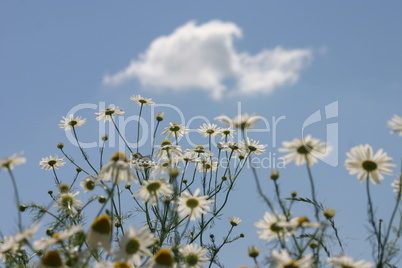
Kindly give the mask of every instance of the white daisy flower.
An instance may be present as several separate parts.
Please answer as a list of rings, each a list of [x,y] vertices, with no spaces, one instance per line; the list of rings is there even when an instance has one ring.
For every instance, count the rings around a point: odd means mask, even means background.
[[[76,214],[77,212],[77,210],[81,209],[82,205],[82,201],[76,199],[76,198],[79,194],[79,192],[77,192],[74,194],[70,192],[66,193],[60,193],[58,202],[55,206],[55,207],[59,207],[59,210],[63,210],[62,209],[70,211],[71,213]]]
[[[258,229],[259,228],[263,229],[256,232],[259,234],[259,238],[268,241],[275,239],[282,238],[286,240],[288,235],[292,234],[291,233],[286,227],[283,227],[284,223],[286,226],[286,217],[282,215],[276,215],[278,216],[273,215],[268,212],[267,211],[264,215],[263,219],[256,223],[255,224],[255,225]]]
[[[401,181],[400,179],[396,179],[392,184],[391,182],[391,186],[395,188],[394,189],[393,191],[396,193],[399,193],[401,188]]]
[[[95,118],[99,121],[103,119],[105,120],[103,121],[108,121],[112,119],[112,116],[117,115],[121,115],[125,113],[123,110],[116,106],[117,107],[110,107],[105,109],[98,113],[94,113],[99,116]]]
[[[112,262],[106,261],[102,261],[100,262],[96,262],[94,266],[94,268],[134,268],[134,267],[131,263],[122,261]]]
[[[153,102],[151,98],[146,98],[142,97],[139,95],[134,95],[130,97],[130,100],[134,101],[135,103],[136,101],[139,106],[148,105],[152,105],[156,103],[154,102]]]
[[[179,124],[175,123],[170,123],[170,125],[164,129],[166,130],[160,134],[163,135],[167,135],[166,138],[167,139],[171,137],[178,138],[179,138],[185,134],[189,133],[189,129],[187,129]]]
[[[201,159],[197,160],[197,170],[201,172],[209,172],[216,171],[218,167],[218,162],[210,159],[211,158],[199,158]]]
[[[398,116],[399,115],[394,115],[392,119],[388,121],[388,126],[392,129],[391,133],[399,133],[399,136],[402,136],[402,117]]]
[[[105,214],[96,218],[91,225],[90,229],[88,231],[86,239],[87,244],[92,248],[95,248],[102,247],[108,251],[109,252],[111,252],[112,225],[112,223],[109,215]]]
[[[226,116],[220,116],[216,118],[219,121],[225,124],[229,127],[233,127],[242,130],[248,129],[252,129],[255,124],[259,122],[260,118],[259,116],[251,115],[250,115],[246,113],[245,114],[239,115],[232,119]]]
[[[210,209],[211,208],[207,205],[213,202],[213,200],[208,200],[209,196],[198,196],[200,192],[200,188],[197,188],[192,196],[190,193],[184,192],[182,194],[178,199],[178,205],[179,203],[178,209],[179,215],[181,218],[185,218],[186,216],[190,215],[190,220],[195,220],[201,216],[201,214],[206,214]]]
[[[3,158],[0,162],[0,170],[3,168],[10,170],[12,170],[14,167],[15,166],[23,164],[26,162],[26,158],[21,156],[23,154],[21,151],[20,153],[16,153],[12,155],[13,156],[7,158]]]
[[[373,264],[362,260],[358,261],[354,261],[353,258],[346,256],[339,256],[337,257],[331,257],[327,259],[328,263],[332,266],[344,267],[351,268],[373,268],[374,266]]]
[[[161,146],[156,153],[155,156],[161,159],[166,159],[176,157],[181,157],[182,155],[182,151],[181,146],[177,145],[173,145],[169,140],[164,140],[161,144]]]
[[[118,261],[122,261],[133,262],[138,267],[141,263],[141,256],[152,256],[152,254],[148,248],[155,243],[155,239],[154,235],[150,232],[146,226],[145,226],[138,230],[131,226],[124,236],[120,238],[119,244],[120,248],[116,253],[114,258]]]
[[[296,217],[298,218],[294,218],[286,222],[283,222],[279,223],[279,226],[286,228],[290,228],[294,230],[295,233],[299,228],[320,228],[321,226],[322,225],[318,222],[312,222],[306,217]]]
[[[61,257],[58,251],[56,250],[52,250],[54,251],[49,251],[45,253],[40,262],[38,266],[35,267],[37,268],[65,268],[64,262]]]
[[[168,159],[161,159],[157,164],[154,171],[153,171],[151,175],[154,176],[158,175],[159,174],[165,174],[167,173],[174,168],[175,168],[176,159],[172,159],[174,160],[172,161]]]
[[[282,143],[283,148],[279,148],[279,152],[284,152],[289,154],[284,155],[283,157],[287,163],[294,161],[296,165],[301,165],[306,163],[306,157],[309,165],[310,166],[318,162],[318,159],[324,158],[329,154],[332,149],[332,147],[323,142],[318,139],[310,137],[312,135],[308,135],[303,139],[294,139],[293,141],[289,142],[286,141]]]
[[[183,259],[186,268],[192,267],[197,268],[202,268],[204,267],[201,263],[209,261],[209,258],[205,257],[205,256],[208,252],[208,250],[195,244],[189,244],[179,248],[179,252]]]
[[[193,148],[195,149],[187,149],[186,152],[187,153],[191,154],[191,157],[198,157],[202,156],[207,157],[215,155],[210,151],[205,149],[206,148],[202,145],[198,145]]]
[[[86,177],[86,179],[85,177],[81,183],[80,181],[80,186],[84,189],[84,193],[85,191],[86,193],[94,190],[96,185],[96,181],[90,177]]]
[[[53,234],[52,237],[48,238],[41,238],[41,240],[37,241],[34,242],[34,248],[37,250],[41,250],[46,249],[57,243],[59,243],[66,240],[71,238],[74,235],[82,230],[82,226],[80,225],[76,225],[66,230]]]
[[[357,174],[358,179],[361,183],[369,177],[374,184],[379,184],[384,178],[382,174],[387,174],[389,175],[392,174],[391,168],[396,166],[390,162],[392,162],[392,158],[387,155],[381,148],[374,154],[371,146],[367,144],[353,147],[347,154],[348,158],[345,162],[345,167],[349,170],[349,174],[352,175]]]
[[[172,186],[165,180],[151,179],[153,180],[144,180],[142,185],[140,189],[135,195],[139,195],[143,202],[146,203],[148,202],[151,206],[156,206],[160,196],[162,195],[166,196],[170,196],[173,192]]]
[[[221,130],[216,124],[206,124],[204,123],[203,125],[199,127],[198,132],[199,133],[203,135],[205,137],[213,137],[219,134],[220,134]]]
[[[134,174],[131,169],[130,162],[127,158],[125,153],[121,152],[116,152],[111,158],[107,164],[103,166],[98,175],[99,179],[103,181],[108,181],[111,177],[113,180],[113,184],[117,185],[121,182],[128,184],[132,181],[138,182],[138,180]]]
[[[240,147],[246,152],[249,153],[255,153],[253,154],[259,155],[265,152],[265,148],[268,146],[261,144],[259,144],[259,141],[247,138],[247,140],[245,140],[241,141]]]
[[[159,122],[164,120],[165,116],[164,112],[158,112],[155,117],[155,119]]]
[[[231,129],[233,128],[227,127],[229,128],[221,128],[221,132],[219,134],[221,135],[222,139],[226,139],[228,140],[232,138],[234,138],[235,130]]]
[[[42,169],[50,170],[54,169],[58,169],[60,166],[64,166],[65,165],[64,158],[60,158],[56,155],[52,156],[51,155],[48,157],[42,158],[40,162],[39,163],[40,166],[42,166]]]
[[[243,149],[241,145],[239,143],[235,142],[222,142],[221,144],[220,142],[223,151],[228,151],[226,152],[241,154],[243,153]]]
[[[275,264],[275,268],[290,268],[288,267],[295,268],[310,268],[313,266],[314,260],[311,254],[308,255],[297,260],[292,259],[287,251],[285,250],[280,251],[280,252],[275,249],[272,252],[272,256],[274,260]]]
[[[143,158],[136,159],[132,158],[131,163],[133,167],[134,168],[139,171],[143,171],[144,172],[148,170],[151,170],[156,168],[157,164],[156,162],[153,162],[151,158],[147,158],[143,157]]]
[[[79,116],[75,118],[73,114],[71,114],[67,117],[63,117],[63,120],[60,121],[59,127],[64,129],[65,130],[69,130],[74,128],[79,127],[85,124],[86,120],[86,119]]]
[[[148,261],[144,266],[144,268],[173,268],[175,264],[173,256],[171,251],[172,250],[163,248],[158,250],[151,260]]]
[[[242,221],[239,217],[235,217],[233,216],[229,218],[229,221],[232,226],[238,226]]]

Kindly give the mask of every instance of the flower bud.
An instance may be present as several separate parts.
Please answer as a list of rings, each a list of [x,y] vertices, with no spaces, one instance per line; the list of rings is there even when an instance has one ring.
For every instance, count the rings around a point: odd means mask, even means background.
[[[277,180],[279,177],[279,172],[274,170],[275,171],[271,171],[270,178],[273,180]]]
[[[249,247],[248,252],[249,257],[253,258],[257,258],[259,255],[260,254],[258,248],[254,246],[250,246],[252,247]]]

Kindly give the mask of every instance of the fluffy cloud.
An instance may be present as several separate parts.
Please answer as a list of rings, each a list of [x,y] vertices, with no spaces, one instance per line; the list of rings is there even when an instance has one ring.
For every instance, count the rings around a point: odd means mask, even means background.
[[[307,49],[285,49],[279,46],[272,49],[265,49],[258,54],[238,53],[235,49],[233,44],[234,38],[242,38],[242,30],[234,23],[215,20],[198,26],[192,21],[178,28],[169,35],[159,37],[153,41],[145,52],[139,55],[138,59],[132,60],[128,67],[115,74],[105,76],[103,80],[106,85],[117,85],[134,78],[138,80],[143,87],[159,89],[187,90],[200,89],[207,91],[215,99],[220,99],[223,95],[241,94],[270,93],[284,85],[291,85],[297,82],[300,72],[312,56],[312,51]],[[234,82],[230,90],[226,84],[229,80]]]

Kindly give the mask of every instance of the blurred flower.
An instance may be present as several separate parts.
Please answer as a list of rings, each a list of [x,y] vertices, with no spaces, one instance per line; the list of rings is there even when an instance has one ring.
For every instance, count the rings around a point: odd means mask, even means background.
[[[398,133],[399,131],[399,136],[402,136],[402,117],[398,116],[399,115],[394,115],[392,119],[388,121],[388,126],[392,129],[391,133]]]
[[[181,146],[177,145],[173,145],[169,140],[164,140],[161,144],[161,146],[156,153],[155,156],[161,159],[170,159],[174,157],[181,157],[182,155],[182,151]]]
[[[26,162],[26,158],[24,157],[22,157],[22,152],[18,153],[16,153],[11,156],[12,157],[7,158],[3,158],[0,162],[0,170],[3,168],[5,168],[9,170],[12,170],[14,167],[15,166],[23,164]]]
[[[239,217],[233,217],[233,216],[229,218],[229,221],[232,226],[236,226],[240,224],[242,221]]]
[[[259,141],[247,138],[246,140],[241,141],[240,147],[246,152],[249,153],[253,153],[257,155],[259,155],[263,153],[265,151],[266,145],[259,144]]]
[[[144,98],[139,95],[134,95],[130,97],[130,100],[134,101],[135,103],[136,101],[139,106],[148,105],[152,105],[156,103],[154,102],[153,102],[151,98]]]
[[[218,167],[218,162],[214,161],[209,158],[201,158],[197,160],[197,170],[201,172],[209,172],[216,171]]]
[[[253,245],[254,246],[249,247],[248,250],[248,256],[252,258],[256,258],[258,257],[260,253],[257,247]]]
[[[90,177],[86,177],[86,179],[85,177],[81,183],[80,181],[80,185],[84,190],[84,192],[89,192],[94,190],[96,185],[96,181]]]
[[[337,257],[331,257],[327,259],[328,263],[332,266],[344,267],[351,268],[371,268],[375,266],[371,263],[364,261],[354,261],[353,258],[346,256],[339,256]]]
[[[103,119],[105,120],[103,121],[107,121],[111,120],[113,115],[121,115],[125,113],[124,111],[116,106],[117,107],[110,107],[105,109],[98,113],[94,113],[99,116],[95,118],[99,121]]]
[[[134,268],[134,267],[131,263],[122,261],[112,262],[106,261],[96,262],[94,268]]]
[[[74,194],[70,192],[68,193],[62,193],[59,195],[59,199],[57,205],[54,206],[59,207],[59,209],[64,209],[69,211],[74,214],[78,213],[77,212],[77,209],[80,209],[82,205],[82,201],[76,199],[77,195],[78,197],[79,192],[77,192]]]
[[[173,137],[178,138],[189,132],[190,131],[179,124],[175,123],[170,123],[170,126],[166,127],[164,132],[161,133],[161,135],[163,135],[167,134],[166,139]]]
[[[361,183],[369,177],[374,184],[379,184],[384,178],[381,173],[390,175],[392,173],[390,168],[395,167],[395,165],[391,163],[392,158],[387,155],[381,148],[373,155],[373,148],[367,144],[353,147],[347,154],[348,158],[345,162],[345,167],[349,170],[349,174],[352,175],[357,174],[358,179]]]
[[[153,257],[144,267],[145,268],[173,268],[174,266],[174,258],[173,258],[171,250],[162,248],[163,249],[159,249]]]
[[[88,231],[86,239],[87,244],[92,248],[95,248],[102,247],[108,251],[109,252],[111,252],[111,245],[112,225],[111,220],[109,215],[105,214],[96,218],[91,225],[90,229]]]
[[[208,250],[195,244],[189,244],[179,248],[179,252],[181,255],[183,259],[186,268],[189,267],[199,268],[203,268],[204,266],[200,263],[204,262],[206,262],[210,259],[204,257],[208,252]]]
[[[227,128],[221,128],[221,132],[219,134],[221,135],[222,139],[227,139],[234,138],[235,129],[234,131],[233,129],[229,127]]]
[[[237,153],[241,154],[243,153],[241,145],[236,142],[223,142],[221,143],[222,149],[223,151],[227,151],[231,153]]]
[[[219,121],[225,124],[229,127],[233,127],[242,130],[248,129],[252,129],[255,124],[259,122],[260,118],[259,116],[251,115],[250,115],[246,113],[246,114],[239,115],[232,119],[226,116],[220,116],[216,118]]]
[[[62,123],[58,125],[60,128],[64,128],[64,130],[69,130],[78,127],[83,126],[86,121],[86,119],[79,116],[75,118],[73,114],[70,114],[69,117],[63,117],[63,120],[59,121]]]
[[[198,132],[199,133],[203,135],[205,137],[213,137],[219,134],[220,134],[221,130],[216,124],[203,124],[203,125],[199,127]]]
[[[212,200],[208,200],[209,196],[198,196],[200,192],[200,188],[197,188],[192,196],[191,194],[190,194],[186,192],[183,192],[181,196],[178,198],[178,203],[179,205],[178,210],[180,218],[184,218],[188,215],[190,215],[190,220],[195,220],[201,216],[201,214],[205,214],[211,209],[207,206],[214,201]]]
[[[49,238],[41,238],[41,240],[37,241],[34,242],[34,248],[37,250],[41,250],[46,249],[57,243],[59,243],[66,240],[70,238],[77,233],[82,230],[82,229],[81,225],[75,225],[77,226],[73,226],[70,228],[65,230],[54,234]]]
[[[152,256],[152,254],[148,248],[155,243],[155,238],[153,234],[149,232],[146,225],[137,231],[134,227],[130,227],[124,236],[120,238],[119,244],[120,248],[116,253],[114,258],[118,261],[122,261],[133,262],[138,267],[141,263],[141,256]]]
[[[266,212],[262,220],[261,220],[254,224],[258,228],[259,228],[263,229],[256,232],[259,234],[259,238],[268,241],[275,239],[282,238],[286,240],[287,236],[291,234],[288,229],[283,226],[285,224],[286,226],[286,217],[282,215],[276,215],[278,216],[273,215],[268,212]]]
[[[164,112],[158,112],[155,117],[155,119],[159,122],[164,120],[165,116]]]
[[[395,188],[393,191],[397,193],[399,193],[401,190],[400,191],[401,187],[401,181],[400,179],[396,179],[392,184],[391,182],[391,186]]]
[[[172,186],[165,180],[151,179],[153,180],[144,180],[142,185],[140,189],[135,195],[139,195],[145,204],[146,203],[148,202],[151,206],[156,206],[159,198],[162,195],[168,196],[173,193]]]
[[[121,182],[125,182],[127,184],[131,182],[131,180],[138,182],[138,180],[133,173],[131,169],[130,163],[126,156],[126,154],[122,152],[116,152],[111,158],[107,164],[103,166],[98,175],[99,179],[103,181],[108,181],[111,177],[113,180],[113,184],[117,185]]]
[[[310,222],[310,220],[306,217],[297,217],[285,222],[281,222],[277,224],[282,227],[287,228],[293,229],[293,232],[295,232],[300,228],[320,228],[321,226],[322,225],[318,222]]]
[[[288,267],[295,268],[309,268],[313,267],[314,259],[313,259],[311,254],[308,255],[298,260],[295,260],[290,257],[288,252],[285,250],[280,251],[280,252],[275,249],[272,252],[272,256],[274,260],[275,264],[275,268],[290,268]]]
[[[56,250],[52,251],[50,251],[46,252],[44,256],[42,258],[39,265],[35,268],[60,268],[65,267],[62,259],[60,256],[59,252]]]
[[[284,155],[283,157],[287,163],[294,161],[296,165],[301,165],[305,163],[307,158],[309,167],[318,162],[318,159],[326,157],[332,149],[332,147],[323,142],[318,139],[310,137],[312,135],[308,135],[303,139],[294,139],[293,141],[289,142],[286,141],[282,143],[283,148],[279,148],[279,152],[284,152],[289,154]]]
[[[195,149],[188,149],[187,148],[186,153],[189,153],[191,156],[191,158],[197,157],[204,156],[204,157],[213,156],[213,153],[211,151],[204,149],[206,148],[202,145],[197,145],[193,148]]]
[[[51,156],[51,155],[48,157],[42,158],[40,162],[39,163],[40,166],[42,166],[42,169],[50,170],[54,169],[58,169],[60,166],[64,166],[65,165],[64,158],[58,158],[58,156],[57,155]]]

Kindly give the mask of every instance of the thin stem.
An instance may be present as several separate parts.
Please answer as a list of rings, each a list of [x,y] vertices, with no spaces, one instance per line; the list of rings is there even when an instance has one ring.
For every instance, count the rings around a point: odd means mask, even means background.
[[[127,148],[130,152],[132,155],[133,153],[133,152],[129,146],[128,145],[126,140],[121,133],[114,120],[112,116],[111,119],[111,120],[113,124],[114,125],[116,130],[120,137],[123,141],[125,144]]]
[[[138,117],[137,133],[137,134],[136,152],[138,153],[139,151],[139,145],[138,147],[139,143],[140,129],[141,124],[140,126],[140,123],[141,117],[143,106],[143,105],[141,102],[140,109]]]
[[[369,208],[368,207],[369,211],[368,210],[370,224],[371,224],[374,230],[375,235],[377,239],[379,238],[379,234],[377,228],[374,217],[374,213],[373,206],[370,193],[370,189],[369,184],[370,186],[369,173],[366,179],[366,188],[368,200]],[[382,245],[378,245],[379,248]]]
[[[17,205],[18,217],[18,223],[19,231],[22,232],[22,218],[20,208],[21,203],[15,178],[10,168],[8,168],[8,169],[11,179],[14,189],[15,196]]]
[[[308,159],[307,155],[305,155],[306,164],[308,175],[310,182],[312,198],[314,202],[315,216],[317,221],[321,221],[320,220],[319,208],[317,207],[318,203],[316,198],[316,194],[315,189],[314,182],[311,170]]]
[[[86,153],[81,146],[74,126],[72,127],[74,128],[72,128],[74,136],[77,142],[77,144],[85,160],[96,174],[98,174],[97,170],[95,169],[89,161],[88,157]]]

